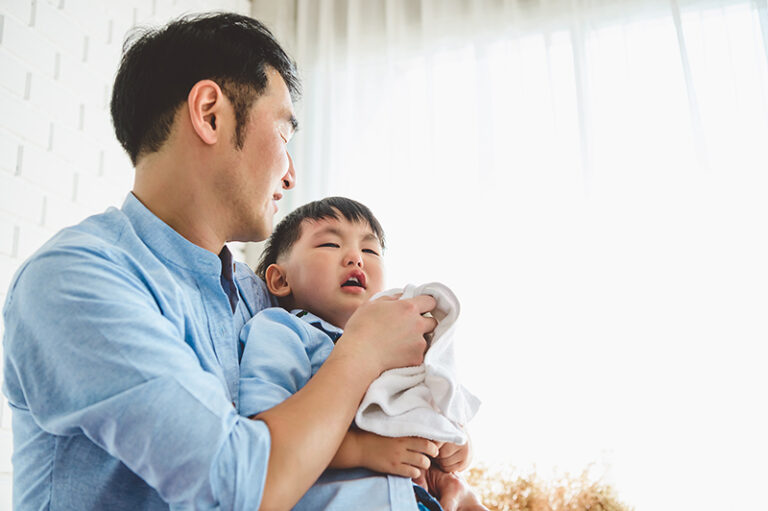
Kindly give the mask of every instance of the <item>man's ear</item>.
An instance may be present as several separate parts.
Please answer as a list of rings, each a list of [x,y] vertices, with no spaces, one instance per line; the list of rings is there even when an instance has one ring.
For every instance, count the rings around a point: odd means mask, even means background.
[[[224,95],[221,89],[217,83],[211,80],[206,79],[198,82],[192,87],[188,95],[187,102],[188,110],[192,127],[203,142],[210,145],[216,143],[220,135],[219,125],[217,125],[217,116],[221,113],[223,105],[225,104]]]
[[[286,278],[286,274],[283,268],[277,264],[271,264],[266,270],[265,275],[265,279],[268,289],[272,295],[281,298],[285,298],[291,294],[291,288]]]

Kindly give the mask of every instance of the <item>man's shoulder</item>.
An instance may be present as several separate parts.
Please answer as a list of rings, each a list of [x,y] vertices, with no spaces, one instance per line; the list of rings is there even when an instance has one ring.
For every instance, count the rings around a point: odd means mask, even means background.
[[[115,208],[110,208],[104,212],[89,217],[75,225],[63,228],[39,248],[26,262],[30,262],[56,252],[94,256],[108,252],[114,252],[126,231],[131,229],[130,223],[123,212]]]
[[[109,208],[107,211],[87,218],[78,224],[64,228],[47,241],[25,261],[21,264],[12,280],[9,292],[9,296],[20,282],[28,282],[35,287],[41,284],[40,279],[45,281],[56,276],[66,276],[68,271],[73,268],[90,268],[97,272],[100,267],[130,266],[127,262],[140,244],[134,233],[130,222],[123,212],[115,208]]]

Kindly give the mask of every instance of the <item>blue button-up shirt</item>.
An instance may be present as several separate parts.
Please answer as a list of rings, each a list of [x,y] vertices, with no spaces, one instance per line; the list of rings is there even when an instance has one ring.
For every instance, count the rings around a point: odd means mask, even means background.
[[[244,265],[233,265],[226,248],[219,257],[187,241],[129,195],[121,209],[110,209],[56,235],[19,268],[9,290],[4,310],[4,391],[13,412],[14,509],[49,509],[54,510],[257,509],[262,495],[271,437],[265,423],[241,418],[232,404],[238,399],[239,372],[238,333],[251,316],[271,303],[262,282]]]

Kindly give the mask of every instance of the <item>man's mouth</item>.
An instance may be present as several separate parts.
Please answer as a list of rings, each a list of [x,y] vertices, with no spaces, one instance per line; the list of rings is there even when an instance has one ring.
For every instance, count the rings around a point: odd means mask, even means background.
[[[278,192],[273,193],[273,194],[271,203],[273,207],[275,214],[277,212],[279,208],[277,202],[282,199],[282,193]]]

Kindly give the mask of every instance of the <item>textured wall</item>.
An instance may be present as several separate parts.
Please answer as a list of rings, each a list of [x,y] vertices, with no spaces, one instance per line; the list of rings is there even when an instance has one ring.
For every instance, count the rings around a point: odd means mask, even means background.
[[[9,282],[18,265],[55,232],[111,205],[119,205],[132,184],[132,169],[129,161],[114,137],[108,109],[112,81],[117,67],[125,34],[133,25],[160,24],[183,13],[211,10],[225,10],[250,14],[250,0],[115,0],[94,2],[87,0],[0,0],[0,302],[4,302]],[[0,404],[0,511],[11,510],[11,413],[3,397]]]

